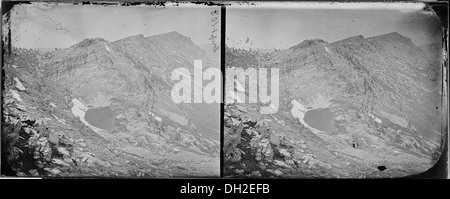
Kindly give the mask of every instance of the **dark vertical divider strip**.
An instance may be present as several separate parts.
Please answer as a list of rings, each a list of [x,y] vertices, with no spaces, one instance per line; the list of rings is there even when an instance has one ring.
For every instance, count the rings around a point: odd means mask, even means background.
[[[220,175],[221,179],[223,177],[224,159],[223,149],[224,135],[224,116],[225,94],[225,42],[226,34],[225,36],[226,28],[226,7],[223,5],[221,8],[221,38],[221,42],[220,49],[221,55],[220,59],[222,76],[222,99],[220,113],[220,121],[221,119],[220,126]]]

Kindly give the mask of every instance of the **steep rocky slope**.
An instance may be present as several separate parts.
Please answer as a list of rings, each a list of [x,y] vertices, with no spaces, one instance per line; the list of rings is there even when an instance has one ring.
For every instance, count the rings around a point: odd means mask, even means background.
[[[1,158],[5,157],[13,174],[22,175],[55,176],[104,176],[145,177],[208,176],[219,176],[219,128],[216,120],[219,120],[219,105],[197,105],[209,107],[195,112],[193,106],[173,103],[170,94],[174,82],[170,78],[171,71],[181,66],[192,71],[194,60],[202,59],[204,68],[214,67],[205,53],[187,37],[175,32],[148,37],[138,35],[111,42],[99,38],[87,39],[66,49],[58,50],[43,55],[37,54],[32,62],[37,67],[30,67],[19,62],[23,53],[13,53],[5,67],[6,85],[3,91],[4,101],[4,127],[2,133],[5,149]],[[86,112],[104,108],[111,109],[113,122],[111,129],[105,130],[87,121]],[[24,89],[18,89],[15,79],[20,81]],[[206,126],[201,123],[217,124],[217,126]]]
[[[276,114],[268,115],[259,115],[257,104],[237,104],[228,106],[227,110],[230,114],[226,118],[227,131],[225,137],[233,140],[240,123],[245,125],[239,132],[243,141],[238,144],[225,145],[224,151],[228,151],[225,173],[234,177],[237,171],[252,177],[253,168],[262,174],[269,169],[268,176],[299,177],[398,177],[425,171],[432,166],[441,152],[441,145],[444,138],[442,128],[447,126],[441,122],[442,111],[441,102],[442,76],[440,63],[436,55],[414,45],[411,40],[397,33],[391,33],[369,38],[356,36],[333,43],[329,43],[320,39],[307,40],[286,50],[251,59],[259,60],[255,65],[280,68],[280,108]],[[236,62],[228,61],[228,66],[240,67]],[[238,156],[245,153],[245,158],[233,157],[234,152]],[[259,121],[264,121],[264,129],[260,129]],[[331,131],[323,127],[327,124],[332,125]],[[239,54],[228,51],[235,57]],[[320,111],[329,112],[320,116]],[[247,167],[251,163],[256,167]]]

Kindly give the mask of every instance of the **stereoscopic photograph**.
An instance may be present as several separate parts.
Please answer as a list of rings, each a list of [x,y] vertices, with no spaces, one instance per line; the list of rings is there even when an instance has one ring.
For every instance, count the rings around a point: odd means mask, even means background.
[[[11,10],[2,14],[3,64],[1,158],[1,176],[38,177],[112,177],[141,178],[220,177],[220,103],[210,103],[203,99],[180,102],[179,97],[190,99],[203,93],[187,93],[192,81],[201,85],[192,86],[196,91],[211,80],[201,76],[194,77],[194,65],[201,70],[214,69],[220,70],[220,7],[191,4],[177,4],[128,6],[124,4],[110,5],[47,3],[14,4]],[[180,92],[179,87],[187,88]],[[220,93],[220,89],[212,92]]]
[[[426,8],[424,4],[392,3],[388,4],[364,3],[341,4],[287,3],[266,3],[228,6],[226,11],[225,82],[224,145],[224,177],[236,178],[390,178],[405,177],[422,173],[434,166],[443,151],[447,133],[447,103],[446,68],[443,64],[443,25],[433,10]]]
[[[1,178],[131,178],[136,179],[185,178],[234,179],[251,178],[266,179],[405,178],[417,176],[433,168],[447,149],[448,131],[448,64],[445,60],[448,31],[435,10],[425,3],[402,3],[222,2],[153,2],[141,3],[133,1],[75,2],[69,3],[35,2],[2,3],[2,65]],[[177,193],[214,194],[241,191],[241,184],[218,187],[190,182]],[[270,192],[270,183],[260,183],[255,190]]]

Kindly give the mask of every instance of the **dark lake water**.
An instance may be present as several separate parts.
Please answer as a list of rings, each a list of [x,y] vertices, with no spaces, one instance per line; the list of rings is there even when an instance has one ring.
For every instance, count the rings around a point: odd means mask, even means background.
[[[92,108],[87,110],[84,118],[87,122],[93,126],[109,131],[112,131],[118,128],[114,125],[114,118],[116,114],[109,106],[108,107],[104,107]]]
[[[305,115],[304,120],[308,125],[319,130],[331,133],[336,131],[338,130],[335,125],[335,121],[334,120],[336,116],[331,110],[330,108],[318,108],[320,109],[315,109],[307,111]]]

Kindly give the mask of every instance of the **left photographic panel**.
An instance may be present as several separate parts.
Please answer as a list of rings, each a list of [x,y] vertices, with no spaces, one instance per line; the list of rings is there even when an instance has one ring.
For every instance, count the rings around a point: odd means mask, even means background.
[[[1,155],[1,176],[78,177],[173,178],[184,177],[220,177],[220,101],[221,90],[220,68],[220,7],[188,4],[123,6],[119,5],[86,5],[39,3],[14,5],[2,15],[3,65]]]

